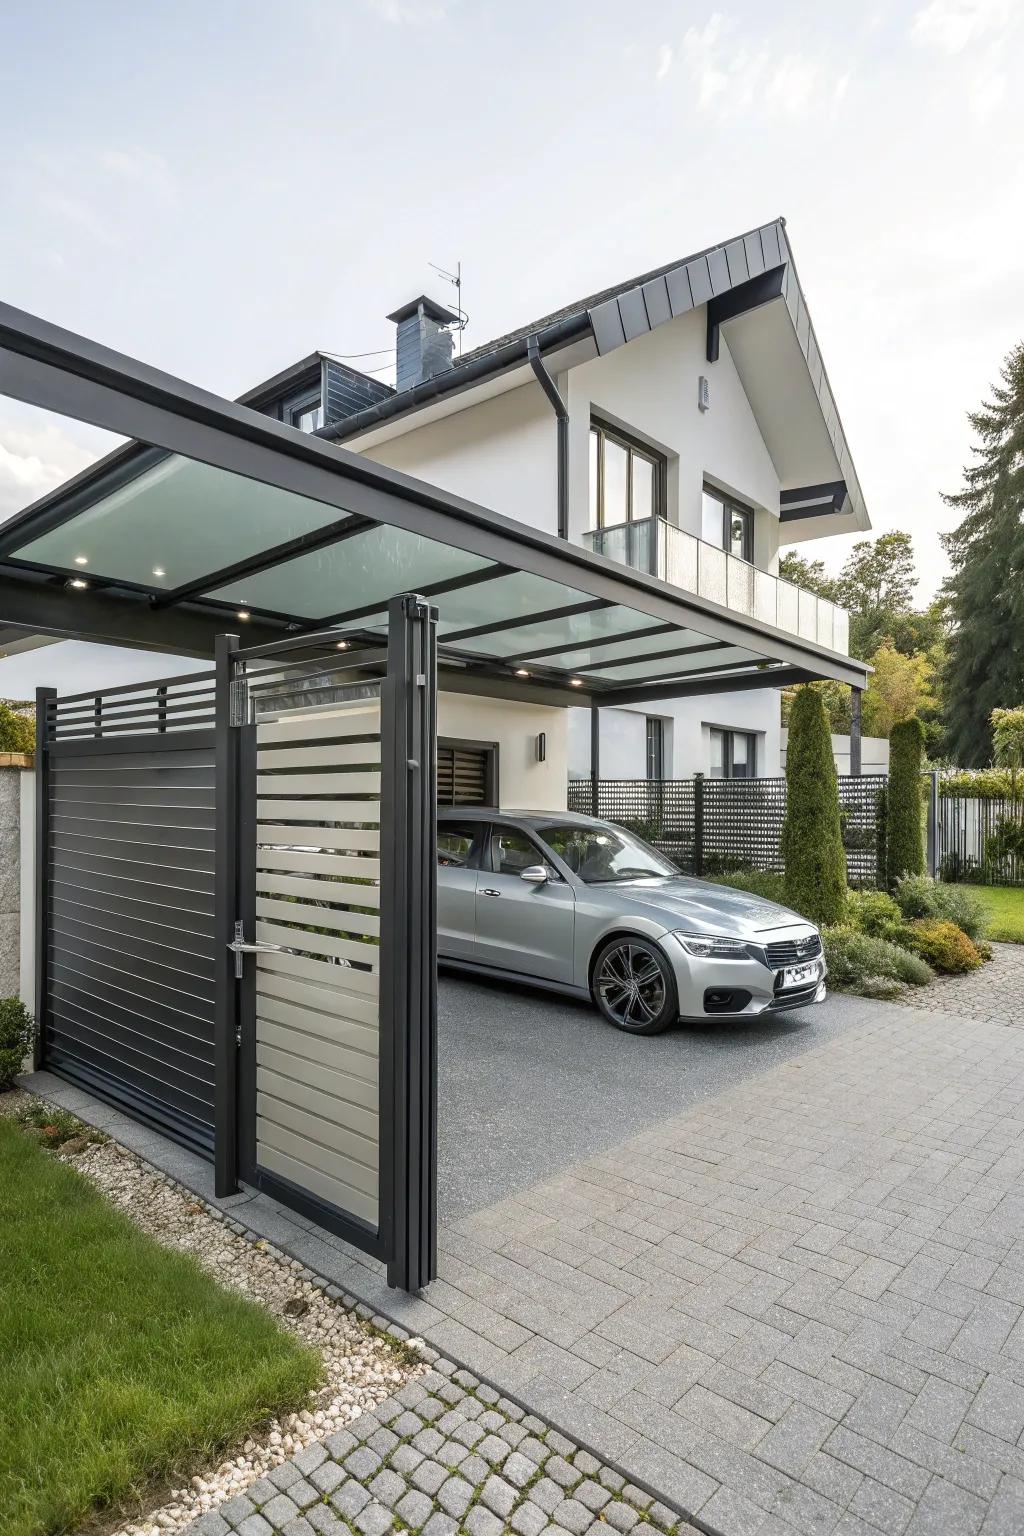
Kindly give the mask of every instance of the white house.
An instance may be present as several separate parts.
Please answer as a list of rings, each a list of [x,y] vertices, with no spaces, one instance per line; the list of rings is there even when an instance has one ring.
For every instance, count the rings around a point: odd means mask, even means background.
[[[552,533],[846,653],[848,620],[842,610],[776,579],[780,549],[788,544],[870,526],[781,220],[685,260],[586,297],[453,360],[450,332],[457,317],[423,296],[389,315],[397,325],[398,390],[373,383],[373,399],[337,420],[325,360],[318,418],[302,418],[351,449]],[[603,778],[772,775],[782,771],[779,694],[768,690],[710,694],[601,712],[600,762]],[[590,774],[591,744],[587,710],[569,717],[569,776]],[[667,665],[654,656],[650,674]]]

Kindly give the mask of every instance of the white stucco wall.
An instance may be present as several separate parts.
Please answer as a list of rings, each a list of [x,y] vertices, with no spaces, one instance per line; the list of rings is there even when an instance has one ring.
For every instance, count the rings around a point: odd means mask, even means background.
[[[710,772],[710,730],[715,727],[753,732],[757,738],[756,770],[759,776],[775,776],[782,771],[779,693],[775,690],[755,690],[725,694],[700,696],[677,701],[661,701],[642,710],[608,708],[601,711],[601,778],[646,778],[646,715],[659,715],[665,720],[665,769],[667,778],[687,778],[696,772]],[[569,712],[569,773],[572,778],[588,777],[590,770],[590,710],[574,709]]]
[[[505,515],[551,533],[557,533],[556,427],[555,415],[535,381],[361,451],[371,459],[423,479]]]
[[[887,774],[889,766],[889,742],[887,738],[878,738],[864,735],[861,744],[861,770],[863,774]],[[848,734],[832,733],[831,738],[833,755],[838,773],[847,775],[850,771],[850,738]],[[788,729],[782,729],[781,734],[781,762],[784,770],[788,738]]]
[[[504,808],[562,810],[566,807],[568,768],[568,710],[473,695],[440,693],[438,707],[438,736],[499,744],[499,798]],[[537,735],[546,733],[546,761],[537,761]]]

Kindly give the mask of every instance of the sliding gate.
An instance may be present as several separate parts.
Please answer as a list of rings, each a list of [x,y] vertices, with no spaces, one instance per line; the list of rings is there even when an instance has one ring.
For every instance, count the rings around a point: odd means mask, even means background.
[[[386,1263],[389,1283],[415,1291],[436,1273],[436,611],[406,595],[390,603],[385,634],[336,630],[245,651],[228,635],[219,642],[216,673],[63,698],[41,689],[38,700],[37,1063],[213,1159],[218,1196],[252,1184]]]
[[[388,641],[336,631],[251,650],[222,652],[218,679],[227,716],[222,764],[236,786],[233,849],[225,847],[217,913],[223,965],[218,1005],[228,1035],[237,1042],[237,1138],[225,1137],[224,1149],[237,1145],[237,1175],[387,1263],[390,1283],[418,1290],[436,1270],[435,614],[421,601],[401,597],[390,608]],[[228,1156],[218,1155],[218,1176],[225,1188],[234,1182]]]

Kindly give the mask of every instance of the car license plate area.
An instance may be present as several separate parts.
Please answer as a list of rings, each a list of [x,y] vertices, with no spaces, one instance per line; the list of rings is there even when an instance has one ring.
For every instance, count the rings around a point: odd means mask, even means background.
[[[776,979],[776,991],[786,991],[807,986],[818,979],[820,972],[819,962],[815,960],[784,968],[778,973]]]

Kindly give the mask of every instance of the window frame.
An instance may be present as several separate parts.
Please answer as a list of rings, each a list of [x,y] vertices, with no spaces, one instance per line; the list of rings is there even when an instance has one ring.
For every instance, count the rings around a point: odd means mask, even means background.
[[[709,777],[728,779],[751,779],[757,777],[757,733],[735,728],[711,725],[709,729],[711,737],[718,736],[722,737],[722,761],[723,771],[721,775],[709,773]],[[749,771],[737,776],[733,771],[735,761],[734,738],[744,738],[748,745],[748,761]]]
[[[486,855],[481,864],[482,869],[486,866],[486,872],[510,878],[519,878],[519,874],[512,874],[501,870],[498,863],[496,843],[503,833],[520,836],[532,847],[537,857],[537,863],[541,864],[549,871],[552,878],[561,880],[562,876],[559,870],[554,867],[550,853],[542,846],[534,833],[523,826],[492,821],[488,825],[487,831],[488,837]]]
[[[646,716],[645,739],[645,761],[647,782],[663,782],[665,775],[665,724],[663,716]],[[652,773],[652,746],[657,760],[658,773]]]
[[[591,444],[593,437],[597,436],[595,508],[596,520],[589,525],[594,529],[622,526],[622,520],[611,522],[606,519],[604,502],[605,488],[605,464],[604,443],[608,439],[627,453],[626,491],[626,522],[642,521],[648,516],[665,518],[667,471],[667,457],[653,446],[628,432],[607,422],[598,415],[591,414],[588,438],[588,471],[590,466]],[[638,518],[633,516],[633,462],[636,455],[652,466],[652,511]],[[588,518],[590,514],[590,488],[588,484]]]
[[[448,868],[478,872],[482,867],[484,849],[486,845],[486,825],[483,820],[469,816],[457,819],[439,818],[437,824],[437,836],[439,841],[443,827],[449,826],[475,828],[466,862],[461,865],[441,864],[442,854],[439,846],[437,853],[437,869]]]
[[[735,558],[739,558],[750,564],[754,564],[754,529],[755,507],[743,502],[704,479],[702,483],[702,499],[706,496],[719,503],[722,508],[722,523],[719,547]],[[737,514],[742,518],[744,527],[743,554],[736,555],[726,534],[727,522],[732,516]],[[703,507],[702,509],[702,539],[703,537]]]
[[[325,413],[322,388],[308,390],[285,401],[282,410],[283,418],[287,424],[301,431],[307,430],[299,426],[298,418],[313,410],[318,410],[322,416],[319,425],[310,431],[319,430],[325,423]]]
[[[438,749],[478,753],[485,758],[485,801],[477,809],[497,809],[500,805],[499,783],[500,763],[500,742],[439,736],[436,744]],[[447,808],[462,809],[464,802],[437,802]],[[472,803],[465,806],[472,811]]]

